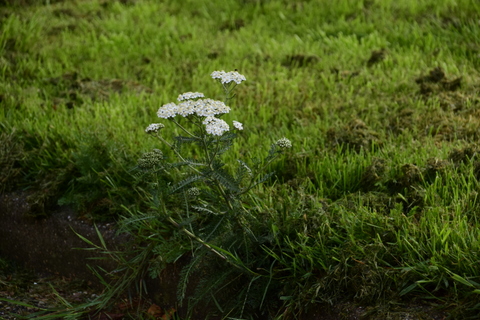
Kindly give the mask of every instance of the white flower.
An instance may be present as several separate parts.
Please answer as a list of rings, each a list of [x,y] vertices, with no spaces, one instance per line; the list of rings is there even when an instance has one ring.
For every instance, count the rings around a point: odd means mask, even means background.
[[[233,121],[233,125],[236,129],[241,130],[243,130],[243,124],[237,121]]]
[[[293,147],[292,146],[292,144],[290,140],[284,137],[284,138],[279,139],[276,143],[276,145],[282,149],[289,148]]]
[[[244,75],[242,75],[236,71],[234,71],[226,72],[222,70],[223,71],[216,71],[212,72],[211,77],[214,79],[219,79],[222,83],[223,84],[227,84],[231,82],[235,82],[235,83],[239,84],[244,81],[246,81],[246,79]]]
[[[159,131],[161,129],[165,127],[162,123],[152,123],[154,124],[150,124],[145,130],[146,133],[155,133]]]
[[[195,113],[196,107],[196,101],[188,100],[179,104],[177,107],[176,113],[183,116],[184,117],[186,117],[194,113]]]
[[[223,120],[216,118],[212,116],[209,116],[204,119],[203,124],[205,124],[207,133],[209,134],[221,136],[222,135],[230,129],[227,123]]]
[[[196,101],[195,102],[195,111],[198,116],[210,117],[219,114],[224,114],[229,112],[230,108],[227,106],[221,101],[219,101],[211,99],[200,99]]]
[[[161,118],[167,119],[175,116],[177,111],[178,107],[175,103],[169,103],[159,108],[159,110],[157,111],[157,115],[160,119]]]
[[[198,98],[203,98],[204,96],[204,94],[199,92],[185,92],[187,93],[180,94],[177,99],[179,101],[190,100]]]

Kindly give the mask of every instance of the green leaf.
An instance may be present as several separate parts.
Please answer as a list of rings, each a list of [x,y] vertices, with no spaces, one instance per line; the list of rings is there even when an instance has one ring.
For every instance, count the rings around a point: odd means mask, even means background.
[[[452,278],[457,281],[467,286],[471,287],[475,287],[475,285],[470,281],[469,280],[464,278],[457,274],[453,273],[452,274]]]
[[[192,183],[203,179],[203,176],[199,175],[193,175],[179,182],[173,186],[171,188],[169,194],[172,194],[182,189]]]
[[[21,306],[29,308],[34,308],[44,310],[48,310],[35,306],[19,301],[12,300],[3,298],[0,298],[0,301],[4,301],[9,303]]]
[[[177,136],[173,138],[180,143],[190,143],[202,141],[200,138],[195,137]]]
[[[236,183],[232,176],[227,173],[223,170],[218,170],[211,173],[212,177],[222,184],[224,186],[229,190],[234,192],[237,193],[241,191],[239,187]]]
[[[410,292],[415,289],[418,285],[417,283],[414,283],[409,286],[403,289],[399,294],[401,296],[408,294]]]

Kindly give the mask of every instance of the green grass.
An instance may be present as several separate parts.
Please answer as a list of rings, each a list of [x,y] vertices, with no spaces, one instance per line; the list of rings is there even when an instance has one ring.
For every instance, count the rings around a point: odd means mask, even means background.
[[[475,1],[315,1],[239,1],[112,1],[36,2],[27,7],[2,7],[0,46],[0,157],[2,190],[29,189],[36,214],[47,214],[52,206],[69,203],[97,219],[110,219],[122,214],[122,206],[144,209],[144,200],[132,170],[141,154],[157,146],[143,131],[148,124],[157,122],[156,109],[186,91],[199,91],[214,99],[223,97],[209,74],[215,70],[238,70],[248,79],[238,87],[227,119],[243,122],[245,129],[225,161],[262,157],[274,141],[285,136],[293,142],[293,149],[282,162],[274,165],[279,180],[258,191],[259,206],[267,212],[285,212],[284,220],[301,229],[285,226],[285,242],[266,251],[284,267],[293,298],[282,300],[301,311],[308,301],[336,301],[346,296],[362,303],[431,296],[444,305],[460,306],[465,314],[477,312],[480,248],[478,195],[480,174],[479,144],[480,128],[478,16],[480,5]],[[445,74],[443,82],[415,81],[439,66]],[[368,64],[373,52],[384,49],[378,60]],[[268,224],[276,225],[276,214],[272,214]],[[454,87],[454,80],[461,78],[459,87]],[[276,252],[279,247],[291,254]]]

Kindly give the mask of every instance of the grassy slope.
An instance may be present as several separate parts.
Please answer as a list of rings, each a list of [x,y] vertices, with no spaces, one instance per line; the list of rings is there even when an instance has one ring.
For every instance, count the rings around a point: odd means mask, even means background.
[[[446,289],[453,299],[479,287],[465,279],[475,280],[480,274],[477,268],[480,250],[478,220],[479,161],[477,157],[479,132],[478,70],[480,49],[477,42],[480,28],[477,19],[480,6],[474,1],[338,1],[334,2],[246,1],[164,1],[139,1],[125,5],[115,2],[78,1],[3,10],[1,44],[2,51],[0,91],[3,106],[0,115],[5,170],[2,177],[9,178],[7,188],[32,185],[45,191],[32,199],[42,211],[63,195],[63,202],[74,202],[86,209],[95,207],[115,209],[113,202],[132,204],[135,200],[130,190],[132,179],[125,171],[132,167],[139,155],[155,146],[142,131],[149,123],[156,122],[155,109],[186,91],[200,91],[213,98],[221,98],[218,88],[209,76],[212,70],[239,70],[248,80],[238,88],[229,117],[244,123],[245,130],[233,154],[261,156],[272,142],[285,135],[295,144],[290,156],[276,168],[280,178],[292,185],[301,204],[310,193],[329,205],[324,215],[317,205],[293,206],[292,212],[313,214],[322,224],[322,229],[306,237],[320,253],[345,263],[345,270],[358,270],[374,276],[345,283],[359,283],[358,298],[372,301],[386,292],[372,285],[379,281],[405,295],[425,288],[441,296]],[[414,81],[439,66],[446,76],[442,83]],[[368,64],[373,51],[385,49],[377,63]],[[327,241],[333,237],[345,239],[340,250]],[[391,268],[396,268],[405,276],[391,276]],[[448,90],[460,76],[461,87]],[[302,261],[284,261],[292,266]],[[270,189],[272,200],[279,195]]]

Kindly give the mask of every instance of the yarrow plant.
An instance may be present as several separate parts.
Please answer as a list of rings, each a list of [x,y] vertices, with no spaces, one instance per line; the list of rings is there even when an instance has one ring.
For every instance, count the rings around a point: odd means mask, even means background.
[[[272,161],[293,145],[286,137],[272,143],[264,160],[252,160],[250,165],[240,159],[233,163],[223,163],[222,156],[232,146],[238,133],[245,127],[240,121],[227,122],[221,118],[232,110],[227,104],[233,97],[233,89],[247,79],[236,71],[214,71],[210,76],[222,86],[224,93],[224,101],[207,98],[201,92],[187,92],[179,95],[176,102],[170,102],[160,107],[157,112],[158,117],[169,122],[180,131],[181,135],[169,138],[172,127],[162,123],[152,123],[145,129],[146,133],[157,138],[166,149],[159,148],[144,154],[138,162],[138,169],[149,175],[150,188],[153,195],[153,207],[157,213],[154,217],[160,217],[180,232],[191,246],[187,251],[194,252],[196,256],[202,256],[201,252],[213,254],[238,269],[249,270],[238,257],[230,252],[232,244],[225,244],[242,238],[249,244],[236,245],[235,250],[248,252],[252,241],[257,241],[250,228],[258,218],[252,211],[247,194],[256,186],[271,178],[273,174],[265,172]],[[165,248],[156,250],[163,253],[161,258],[164,262],[173,261],[178,258],[178,251],[169,247],[174,241],[164,242]],[[173,157],[165,156],[173,153]],[[141,219],[134,219],[135,223]],[[188,271],[184,276],[188,278]]]

